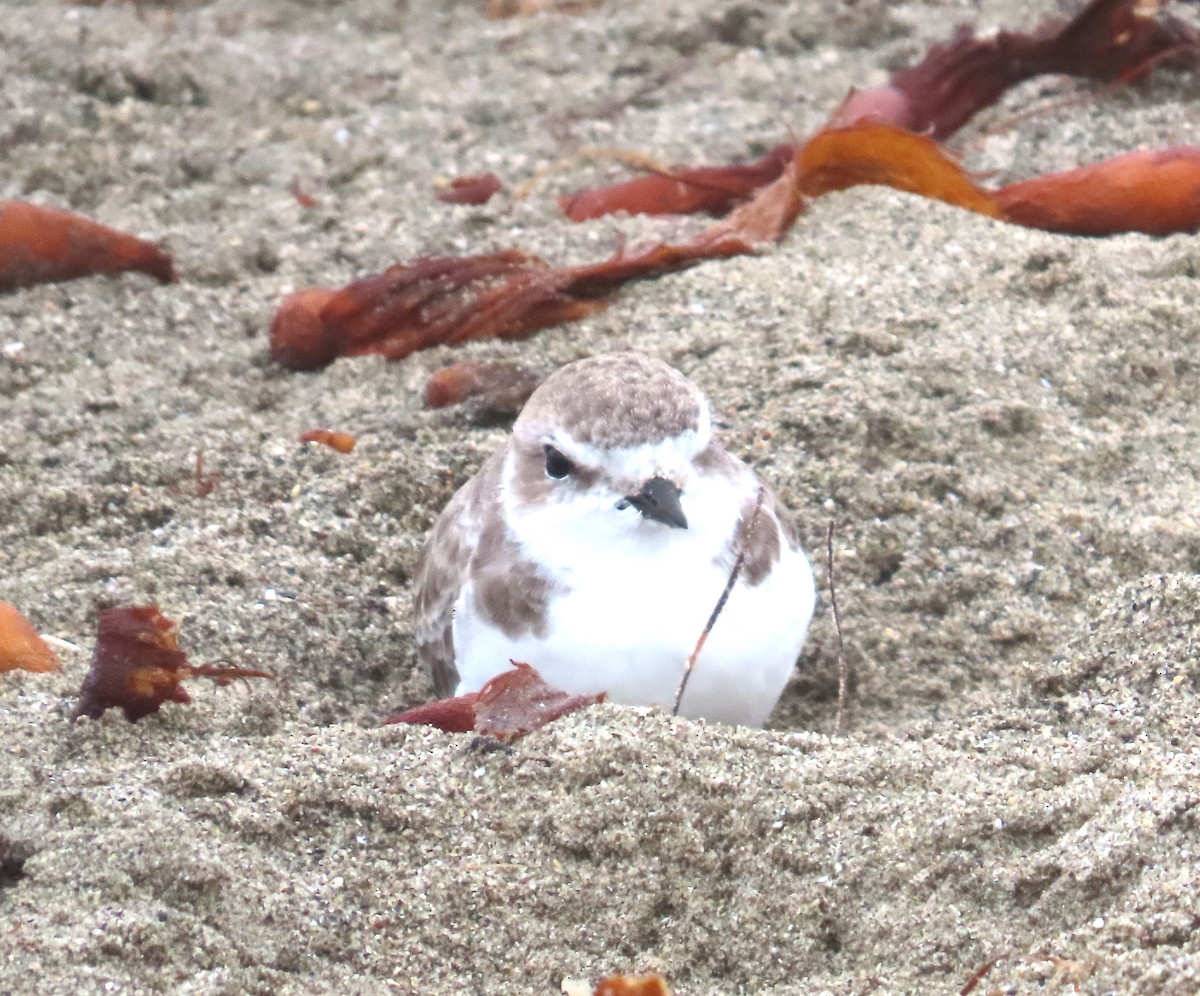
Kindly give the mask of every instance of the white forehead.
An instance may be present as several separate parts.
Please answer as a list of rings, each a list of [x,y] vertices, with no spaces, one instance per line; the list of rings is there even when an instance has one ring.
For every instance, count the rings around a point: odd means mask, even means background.
[[[708,447],[712,439],[711,414],[707,402],[701,402],[696,428],[685,430],[658,440],[630,446],[602,446],[577,440],[562,428],[551,433],[547,441],[577,463],[600,471],[611,480],[641,483],[654,476],[662,476],[682,481],[688,476],[695,457]]]

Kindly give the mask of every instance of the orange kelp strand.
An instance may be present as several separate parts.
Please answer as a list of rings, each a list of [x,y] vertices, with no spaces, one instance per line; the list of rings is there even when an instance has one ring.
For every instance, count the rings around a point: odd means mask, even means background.
[[[810,197],[863,184],[882,185],[936,199],[992,217],[998,217],[1001,213],[990,194],[976,187],[965,170],[931,139],[902,129],[872,121],[860,121],[850,126],[819,132],[803,146],[798,156],[801,174],[800,187]]]
[[[165,283],[175,280],[172,257],[153,244],[72,213],[16,201],[0,201],[0,291],[46,282],[57,282],[94,274],[111,275],[126,271],[141,271]]]
[[[1160,150],[1138,151],[1079,168],[1011,184],[996,191],[994,197],[1007,220],[1030,227],[1071,234],[1100,236],[1129,232],[1162,235],[1200,231],[1200,147],[1177,147]]]

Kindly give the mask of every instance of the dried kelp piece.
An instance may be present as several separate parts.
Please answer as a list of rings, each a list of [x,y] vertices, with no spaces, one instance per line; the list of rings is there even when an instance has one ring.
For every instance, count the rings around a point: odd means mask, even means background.
[[[914,127],[947,134],[1014,82],[1037,72],[1064,71],[1105,78],[1138,75],[1154,60],[1185,48],[1194,56],[1200,36],[1187,25],[1165,16],[1157,3],[1096,0],[1066,25],[1026,34],[1011,31],[981,42],[966,28],[945,46],[935,47],[922,65],[895,75],[888,88],[854,95],[826,128],[800,147],[780,146],[754,165],[670,172],[576,196],[566,205],[573,217],[591,217],[613,210],[647,211],[712,209],[738,203],[729,216],[684,243],[641,246],[595,264],[562,268],[515,250],[476,256],[417,259],[338,289],[305,289],[284,299],[271,326],[271,355],[293,369],[320,369],[338,356],[377,354],[396,359],[428,346],[486,337],[519,338],[545,327],[593,314],[625,283],[692,267],[701,261],[750,253],[786,233],[810,197],[864,183],[884,184],[1014,222],[1085,234],[1140,230],[1155,234],[1196,229],[1192,205],[1174,207],[1153,186],[1165,178],[1192,190],[1191,152],[1182,150],[1091,167],[1080,173],[1035,181],[993,192],[979,188],[965,170],[930,137],[911,133]],[[1079,210],[1052,202],[1077,190],[1076,180],[1099,185],[1093,198],[1080,193]],[[1119,203],[1121,182],[1133,182],[1136,195],[1126,210]]]
[[[633,214],[661,215],[705,212],[722,215],[754,195],[756,191],[779,177],[793,156],[795,148],[788,143],[776,147],[756,162],[722,166],[682,167],[607,186],[592,188],[559,198],[560,208],[570,220],[578,222],[621,211]]]
[[[111,275],[127,271],[141,271],[165,283],[176,280],[171,256],[153,244],[73,213],[16,201],[0,201],[0,292],[39,283],[63,281],[90,275]]]
[[[1172,16],[1166,10],[1169,0],[1093,0],[1059,30],[1052,24],[1044,25],[1033,34],[1032,52],[1018,53],[1019,57],[1039,63],[1041,73],[1061,73],[1094,79],[1130,81],[1142,77],[1163,57],[1174,57],[1194,64],[1197,60],[1200,32],[1186,22]]]
[[[473,401],[478,414],[495,418],[516,416],[541,379],[520,365],[504,362],[463,361],[435,371],[426,382],[424,400],[425,408],[441,408]]]
[[[556,270],[543,260],[517,250],[475,256],[420,258],[354,282],[339,290],[307,289],[292,294],[282,302],[271,325],[271,355],[278,363],[293,369],[319,369],[339,356],[376,354],[395,360],[429,346],[487,337],[522,338],[541,328],[586,316],[605,306],[599,301],[578,299],[564,292],[563,285],[570,280],[570,270]]]
[[[1200,231],[1200,147],[1183,147],[1130,153],[1077,169],[1018,182],[991,192],[976,185],[965,170],[940,146],[931,139],[871,121],[862,121],[848,127],[821,131],[799,153],[801,190],[811,197],[861,184],[878,184],[940,200],[1011,223],[1068,234],[1100,236],[1128,232],[1162,235]]]
[[[224,687],[236,679],[274,677],[266,672],[229,666],[189,664],[185,653],[179,648],[175,622],[164,616],[156,605],[110,608],[99,613],[97,640],[90,669],[81,688],[80,699],[72,718],[83,716],[98,718],[109,708],[120,707],[131,722],[158,711],[164,702],[190,703],[190,696],[180,683],[190,677],[208,677]]]
[[[281,304],[271,325],[271,355],[277,362],[292,369],[319,369],[337,357],[375,354],[397,360],[419,349],[483,338],[523,338],[542,328],[587,316],[605,307],[609,296],[626,283],[688,268],[704,260],[745,254],[783,236],[804,204],[794,159],[779,178],[726,218],[684,243],[651,245],[617,253],[600,263],[557,269],[539,258],[515,250],[470,257],[425,258],[398,265],[337,290],[308,289],[292,293]]]
[[[40,673],[61,670],[61,664],[57,656],[45,642],[32,625],[15,607],[4,601],[0,601],[0,673],[18,669]]]
[[[270,348],[273,359],[287,368],[302,370],[323,368],[339,355],[337,335],[328,331],[321,317],[322,309],[338,294],[337,290],[326,288],[307,288],[289,294],[281,303],[272,321],[270,332]]]
[[[513,669],[502,673],[488,681],[480,691],[422,705],[387,718],[385,724],[431,725],[446,732],[473,732],[502,739],[510,739],[525,735],[564,715],[605,700],[605,694],[586,696],[572,695],[547,685],[535,669],[525,663],[513,661]]]
[[[435,182],[435,195],[439,201],[446,203],[482,206],[503,189],[503,183],[495,173],[487,173],[459,176],[440,182]]]
[[[1005,220],[1030,227],[1071,234],[1101,236],[1134,231],[1156,236],[1200,231],[1200,147],[1178,147],[1161,150],[1138,151],[1079,168],[1004,186],[995,192],[994,198]]]
[[[312,442],[322,444],[342,454],[350,454],[356,446],[356,438],[352,433],[321,428],[316,428],[305,432],[296,438],[298,442],[307,443]]]
[[[1093,0],[1070,22],[1052,21],[1030,32],[1002,31],[986,39],[977,38],[970,26],[961,26],[947,43],[934,45],[919,64],[894,74],[887,86],[852,92],[831,117],[822,133],[869,121],[944,139],[958,130],[978,112],[996,103],[1011,86],[1041,74],[1058,73],[1108,81],[1133,79],[1145,74],[1161,59],[1173,56],[1200,62],[1200,32],[1162,10],[1163,4],[1146,0]],[[653,214],[723,213],[780,175],[796,147],[782,144],[756,163],[682,168],[661,175],[641,176],[625,182],[581,191],[559,201],[569,219],[579,221],[618,211]]]
[[[978,112],[996,103],[1010,87],[1038,75],[1058,73],[1107,81],[1134,79],[1147,73],[1156,60],[1174,53],[1196,59],[1200,35],[1192,26],[1162,11],[1163,4],[1141,0],[1094,0],[1069,22],[1051,21],[1030,32],[1001,31],[986,39],[977,38],[970,26],[960,26],[949,42],[932,46],[920,64],[895,74],[885,87],[852,93],[829,121],[832,128],[868,118],[945,140]]]

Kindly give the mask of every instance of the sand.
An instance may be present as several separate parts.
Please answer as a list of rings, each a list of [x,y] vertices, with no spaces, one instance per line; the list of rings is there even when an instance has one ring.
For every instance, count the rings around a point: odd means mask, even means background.
[[[0,592],[44,632],[74,644],[61,675],[0,675],[0,993],[556,993],[563,978],[657,969],[683,994],[958,992],[994,958],[976,993],[1200,991],[1200,735],[1200,502],[1200,245],[1195,237],[1080,239],[1027,231],[887,190],[861,189],[820,199],[780,247],[631,288],[604,314],[521,341],[436,349],[394,364],[359,358],[311,375],[285,372],[267,360],[266,327],[280,297],[299,286],[339,284],[412,255],[522,247],[557,262],[600,259],[625,241],[676,236],[703,223],[617,217],[574,226],[559,217],[553,195],[626,174],[592,157],[549,171],[525,199],[454,208],[432,198],[434,178],[494,169],[511,187],[592,145],[638,150],[666,162],[728,162],[814,130],[852,85],[877,85],[960,22],[1031,27],[1054,3],[645,3],[611,0],[587,14],[489,22],[477,2],[301,4],[254,0],[89,6],[5,0],[0,10],[0,195],[68,207],[167,244],[183,278],[167,288],[135,275],[26,289],[0,298]],[[803,661],[767,731],[739,730],[606,705],[566,718],[502,751],[481,750],[469,737],[377,725],[386,714],[429,697],[412,645],[411,580],[424,535],[442,505],[504,436],[463,410],[422,410],[426,374],[463,356],[517,361],[543,374],[576,357],[633,346],[666,358],[705,387],[730,447],[755,465],[796,513],[822,597]],[[1166,69],[1146,84],[1075,102],[1086,88],[1058,78],[1029,82],[954,139],[969,165],[997,184],[1139,148],[1200,143],[1197,76]],[[190,657],[270,670],[279,682],[224,688],[192,682],[193,702],[131,725],[118,715],[69,724],[102,607],[148,602],[175,619]],[[830,520],[852,688],[845,733],[833,735],[837,657],[824,547]],[[315,425],[355,432],[360,445],[349,457],[294,441]],[[200,450],[217,487],[198,497],[193,472]],[[288,189],[297,176],[319,203],[304,209]]]

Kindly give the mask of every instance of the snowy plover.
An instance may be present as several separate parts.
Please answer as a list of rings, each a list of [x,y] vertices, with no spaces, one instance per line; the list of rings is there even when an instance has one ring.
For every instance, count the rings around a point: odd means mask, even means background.
[[[530,663],[551,685],[576,694],[606,692],[614,703],[671,707],[686,662],[729,576],[739,549],[745,549],[741,572],[693,670],[680,710],[682,715],[756,727],[766,722],[798,657],[814,607],[813,575],[787,514],[768,489],[755,518],[761,485],[753,470],[728,453],[713,435],[709,405],[702,392],[683,375],[656,359],[635,353],[615,353],[574,362],[553,374],[531,395],[506,442],[452,498],[435,525],[422,558],[414,593],[419,653],[441,695],[477,690],[516,659]]]

